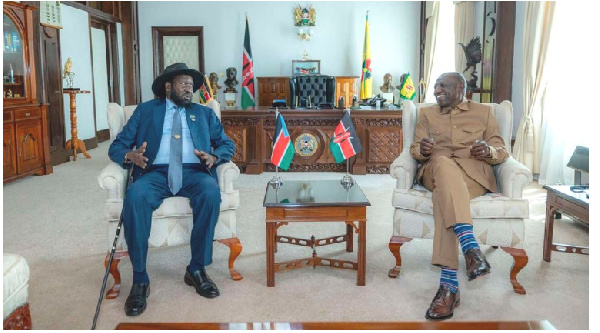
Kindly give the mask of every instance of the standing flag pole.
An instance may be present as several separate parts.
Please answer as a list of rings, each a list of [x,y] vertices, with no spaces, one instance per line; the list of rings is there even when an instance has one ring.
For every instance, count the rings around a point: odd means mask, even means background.
[[[275,111],[276,121],[276,126],[273,138],[273,147],[271,161],[275,166],[276,174],[268,183],[276,190],[278,189],[284,184],[278,173],[279,165],[286,171],[289,166],[293,157],[293,147],[291,147],[291,139],[288,132],[282,115],[280,115],[278,107],[277,106]]]
[[[250,38],[248,17],[246,12],[246,21],[244,38],[243,57],[242,85],[242,92],[241,105],[243,110],[250,109],[254,109],[255,105],[255,96],[254,92],[255,88],[254,83],[253,58],[250,43]]]
[[[368,10],[366,16],[365,33],[364,44],[363,48],[362,67],[361,79],[360,94],[360,99],[367,99],[372,97],[372,78],[371,61],[370,44],[369,31],[369,27],[368,16],[369,12]]]

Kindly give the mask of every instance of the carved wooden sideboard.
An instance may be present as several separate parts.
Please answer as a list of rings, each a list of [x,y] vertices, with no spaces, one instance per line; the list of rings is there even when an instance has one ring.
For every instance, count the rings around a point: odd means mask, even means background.
[[[273,77],[257,77],[258,89],[258,106],[271,107],[273,99],[286,99],[288,107],[290,105],[289,76],[277,76]],[[336,105],[340,97],[344,95],[345,103],[345,107],[350,107],[352,102],[352,95],[358,95],[359,91],[356,91],[357,87],[357,83],[358,76],[336,76],[336,90],[335,101]]]
[[[336,164],[329,148],[330,137],[343,115],[343,110],[281,110],[283,115],[295,149],[295,155],[289,171],[336,171],[343,172],[347,169],[345,163]],[[354,110],[350,113],[363,148],[362,152],[350,159],[350,172],[354,174],[379,173],[389,173],[389,167],[396,157],[400,155],[402,148],[402,110]],[[275,110],[260,107],[256,110],[250,111],[221,109],[221,120],[227,134],[236,143],[236,153],[232,159],[244,173],[259,174],[266,171],[276,171],[270,161],[275,123]]]

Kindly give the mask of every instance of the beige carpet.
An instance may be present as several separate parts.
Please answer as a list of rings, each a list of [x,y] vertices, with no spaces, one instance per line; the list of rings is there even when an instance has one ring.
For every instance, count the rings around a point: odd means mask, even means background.
[[[373,205],[368,209],[366,287],[357,287],[355,271],[307,268],[276,274],[276,288],[266,288],[264,210],[262,203],[266,183],[274,174],[242,175],[235,185],[241,191],[241,205],[238,215],[238,236],[244,246],[235,266],[245,279],[237,282],[230,280],[227,268],[228,248],[215,244],[214,262],[207,271],[221,289],[221,297],[210,300],[201,297],[183,282],[183,273],[190,256],[188,246],[150,250],[148,266],[151,282],[151,293],[147,310],[143,315],[133,318],[125,316],[123,306],[131,284],[131,265],[127,258],[122,263],[123,292],[116,300],[104,300],[98,325],[98,329],[111,329],[121,322],[290,322],[313,321],[421,321],[439,283],[439,268],[430,265],[432,241],[415,240],[403,247],[403,268],[398,279],[387,278],[387,272],[395,262],[387,246],[392,230],[391,195],[396,182],[388,175],[354,176]],[[55,167],[52,176],[31,177],[5,185],[3,189],[4,198],[3,249],[5,253],[15,253],[25,257],[31,269],[29,296],[34,329],[90,329],[104,272],[102,262],[107,251],[108,237],[103,217],[106,194],[97,184],[96,177],[107,162],[107,142],[90,151],[92,158],[87,160],[80,154],[78,160]],[[514,293],[508,279],[513,258],[501,250],[483,248],[492,266],[492,274],[468,283],[462,267],[459,273],[462,302],[451,321],[481,321],[548,320],[558,329],[587,329],[589,325],[589,256],[553,252],[552,263],[542,261],[542,239],[544,230],[545,192],[535,183],[526,190],[531,206],[531,218],[526,225],[525,249],[529,256],[529,263],[519,275],[519,280],[528,292],[523,296]],[[280,234],[300,237],[340,235],[344,232],[340,223],[287,225],[280,229]],[[565,217],[555,224],[555,242],[589,244],[588,228]],[[276,257],[278,261],[312,254],[309,248],[280,245]],[[339,179],[343,175],[335,173],[283,173],[283,179]],[[345,253],[343,244],[319,248],[319,254],[340,258],[353,258],[354,254]]]

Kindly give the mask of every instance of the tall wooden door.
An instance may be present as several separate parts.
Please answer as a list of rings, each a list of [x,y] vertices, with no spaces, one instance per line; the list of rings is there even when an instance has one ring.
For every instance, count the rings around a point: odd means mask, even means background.
[[[45,89],[45,101],[49,102],[48,108],[49,144],[51,164],[56,165],[69,161],[68,152],[65,148],[66,137],[62,88],[61,58],[60,49],[60,37],[57,29],[49,27],[42,27],[42,33],[41,31],[43,60],[44,66],[42,66]]]

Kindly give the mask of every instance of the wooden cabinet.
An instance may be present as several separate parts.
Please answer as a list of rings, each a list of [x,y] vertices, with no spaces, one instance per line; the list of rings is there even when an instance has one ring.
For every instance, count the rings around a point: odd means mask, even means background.
[[[33,21],[32,14],[36,7],[13,2],[3,2],[3,9],[3,104],[3,164],[4,168],[3,177],[4,183],[33,174],[43,175],[52,173],[52,167],[50,163],[46,110],[48,104],[41,104],[37,101],[35,84],[36,72],[33,48]]]
[[[258,89],[258,106],[266,106],[271,107],[274,99],[286,99],[288,107],[290,104],[289,77],[257,77]]]
[[[288,107],[291,103],[290,100],[289,81],[290,77],[277,76],[275,77],[257,77],[258,89],[258,106],[262,106],[271,107],[274,99],[286,99]],[[345,107],[351,106],[353,95],[358,95],[356,89],[358,85],[355,81],[360,77],[356,76],[336,76],[336,87],[335,106],[342,95],[344,96],[345,102]]]
[[[352,104],[352,99],[354,95],[358,95],[356,92],[356,88],[357,86],[356,81],[358,78],[358,76],[337,76],[336,79],[336,98],[335,96],[336,107],[339,100],[342,96],[344,97],[345,107],[350,107]]]

